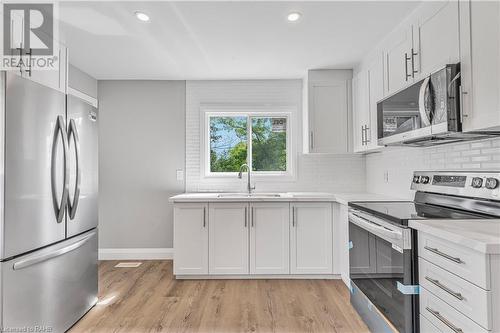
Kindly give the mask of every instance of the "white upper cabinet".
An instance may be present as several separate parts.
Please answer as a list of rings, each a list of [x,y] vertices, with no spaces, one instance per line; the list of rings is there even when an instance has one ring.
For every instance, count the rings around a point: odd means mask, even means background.
[[[204,203],[183,203],[181,204],[176,204],[174,208],[174,245],[175,249],[174,260],[174,275],[203,275],[208,274],[208,204]]]
[[[383,54],[379,53],[367,62],[365,66],[357,73],[353,79],[353,144],[354,152],[367,152],[375,149],[379,149],[378,142],[377,102],[383,98],[384,94],[384,73]]]
[[[368,74],[366,70],[361,70],[353,77],[352,84],[353,106],[353,152],[363,152],[366,150],[365,137],[365,129],[369,120],[368,86]]]
[[[314,153],[331,153],[333,154],[349,152],[349,140],[350,130],[349,116],[351,105],[351,88],[352,70],[311,70],[308,74],[308,106],[309,128],[308,138],[309,142],[309,152]]]
[[[289,255],[290,203],[273,202],[267,203],[251,203],[250,236],[250,274],[289,274]]]
[[[58,59],[57,66],[54,70],[41,70],[32,69],[29,71],[24,70],[23,76],[35,82],[39,83],[43,85],[59,91],[65,93],[67,92],[67,81],[68,59],[68,49],[61,44],[57,46],[55,51],[58,55],[57,54]]]
[[[332,203],[292,203],[291,254],[291,274],[332,274],[333,270],[333,260],[332,256],[333,252],[332,231]]]
[[[385,86],[386,88],[385,95],[389,95],[412,83],[413,83],[412,66],[413,31],[412,26],[403,26],[391,33],[387,41],[387,46],[385,49],[386,66],[385,77]],[[413,59],[415,56],[415,52],[413,52]]]
[[[209,274],[249,274],[249,220],[248,211],[249,207],[248,203],[210,203],[209,208],[209,221],[210,225],[209,232]]]
[[[500,1],[460,1],[460,46],[461,68],[461,101],[463,121],[463,131],[490,130],[500,130]]]
[[[422,78],[444,67],[446,65],[460,62],[459,49],[459,5],[457,0],[448,1],[428,2],[421,6],[417,12],[417,18],[413,26],[414,30],[413,34],[414,38],[414,49],[417,54],[414,58],[414,62],[413,66],[415,73],[415,77]]]

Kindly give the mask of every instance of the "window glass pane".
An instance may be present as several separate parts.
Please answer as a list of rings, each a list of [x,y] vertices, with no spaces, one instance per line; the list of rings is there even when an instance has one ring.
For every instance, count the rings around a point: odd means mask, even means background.
[[[247,163],[247,117],[210,117],[210,172],[238,172],[242,164]]]
[[[286,143],[287,118],[263,117],[254,117],[252,120],[252,167],[253,171],[286,171],[287,158]]]

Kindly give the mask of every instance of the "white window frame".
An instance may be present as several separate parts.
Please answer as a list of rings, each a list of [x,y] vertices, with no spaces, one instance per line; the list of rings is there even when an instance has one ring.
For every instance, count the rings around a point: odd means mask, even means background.
[[[294,112],[288,107],[268,107],[256,106],[252,107],[225,106],[221,107],[202,107],[201,110],[203,128],[202,135],[202,173],[205,178],[236,178],[239,172],[211,172],[210,167],[210,117],[247,117],[247,132],[249,135],[247,145],[247,163],[252,169],[252,118],[268,117],[271,118],[286,118],[286,137],[287,167],[287,171],[251,171],[253,179],[265,179],[274,178],[282,180],[290,180],[295,178],[295,148],[293,132],[295,127],[294,124]]]

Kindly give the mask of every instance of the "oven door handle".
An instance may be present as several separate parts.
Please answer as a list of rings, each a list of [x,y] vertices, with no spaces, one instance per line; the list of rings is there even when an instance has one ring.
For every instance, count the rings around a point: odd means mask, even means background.
[[[392,238],[398,239],[398,240],[403,238],[402,233],[402,232],[396,230],[392,230],[380,225],[367,220],[366,219],[355,214],[351,212],[349,214],[349,220],[366,230],[371,231],[379,232],[383,234],[387,235]]]

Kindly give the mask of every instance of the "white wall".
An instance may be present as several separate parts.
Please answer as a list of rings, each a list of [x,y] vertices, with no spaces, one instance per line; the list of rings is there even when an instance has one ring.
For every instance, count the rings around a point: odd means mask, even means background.
[[[284,106],[293,111],[292,118],[292,135],[296,139],[294,143],[295,154],[294,158],[296,173],[295,179],[282,180],[278,179],[256,179],[256,191],[313,191],[348,192],[363,191],[365,187],[365,170],[364,157],[357,155],[302,155],[302,95],[303,91],[302,80],[244,80],[240,81],[186,81],[186,188],[187,192],[210,191],[244,191],[246,187],[246,179],[241,180],[236,178],[204,178],[202,159],[202,109],[206,106],[235,106],[235,108],[243,106]]]
[[[100,248],[172,248],[172,206],[169,202],[169,197],[184,190],[184,181],[176,181],[176,169],[184,169],[185,159],[185,81],[99,81],[98,87],[99,101],[99,226],[100,230],[99,241]]]
[[[403,198],[413,199],[413,192],[409,190],[414,170],[483,170],[500,171],[500,138],[423,148],[387,148],[381,153],[366,155],[366,171],[367,191]],[[385,181],[384,172],[388,172],[388,182]]]

